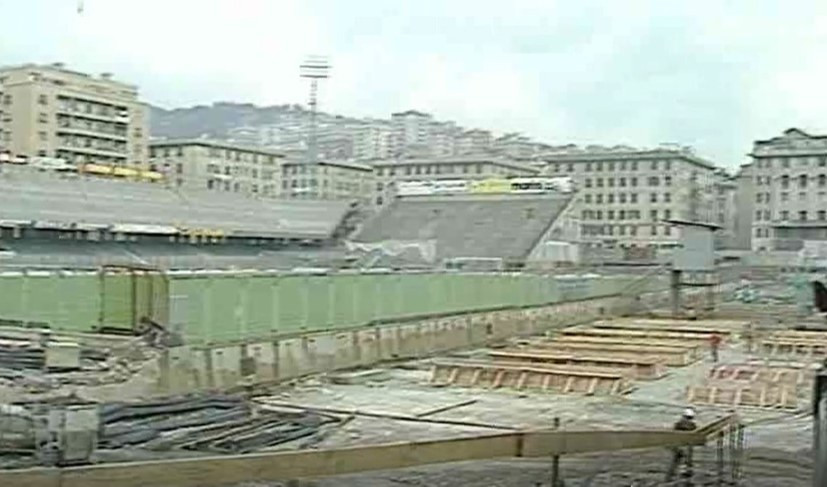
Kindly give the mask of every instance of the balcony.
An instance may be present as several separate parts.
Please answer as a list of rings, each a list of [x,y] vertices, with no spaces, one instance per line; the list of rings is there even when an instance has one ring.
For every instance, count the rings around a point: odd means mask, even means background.
[[[130,120],[129,115],[114,111],[108,114],[102,114],[98,112],[82,110],[66,105],[59,105],[57,109],[58,114],[93,120],[117,123],[128,124]]]
[[[59,142],[57,149],[59,151],[64,151],[68,152],[109,157],[126,158],[127,154],[125,149],[121,152],[105,148],[90,147],[86,147],[79,144],[68,144],[64,142]]]
[[[126,133],[121,134],[105,131],[94,130],[80,127],[64,126],[59,126],[57,130],[57,134],[77,135],[114,140],[126,142],[128,138]]]

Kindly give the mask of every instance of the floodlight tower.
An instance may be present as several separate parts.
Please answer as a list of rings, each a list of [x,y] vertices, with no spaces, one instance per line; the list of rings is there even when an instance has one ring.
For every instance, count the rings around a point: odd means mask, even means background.
[[[314,164],[318,162],[317,114],[318,98],[317,100],[318,84],[319,80],[326,79],[329,77],[329,72],[331,67],[326,57],[318,56],[309,56],[300,66],[300,77],[310,79],[310,88],[309,105],[311,110],[310,129],[308,140],[307,158],[309,162]]]

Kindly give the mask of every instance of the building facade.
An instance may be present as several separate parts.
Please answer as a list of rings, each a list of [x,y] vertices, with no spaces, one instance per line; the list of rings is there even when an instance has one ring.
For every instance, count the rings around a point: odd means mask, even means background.
[[[827,135],[811,135],[799,129],[791,128],[778,137],[755,141],[751,156],[753,161],[749,173],[754,194],[752,214],[752,237],[751,242],[753,250],[801,250],[808,241],[827,241]]]
[[[285,162],[282,168],[282,197],[296,199],[344,200],[359,202],[365,205],[370,205],[375,185],[374,169],[367,165],[342,161],[321,161],[314,164],[301,161]]]
[[[168,184],[175,188],[237,193],[250,196],[273,197],[280,197],[283,154],[271,150],[241,146],[205,140],[169,140],[152,142],[150,146],[150,169],[163,173]]]
[[[578,188],[581,207],[582,232],[583,242],[591,246],[615,247],[674,247],[678,243],[680,230],[667,223],[671,218],[710,223],[716,220],[714,186],[716,169],[713,164],[696,156],[688,149],[669,146],[653,150],[644,150],[592,147],[583,150],[575,148],[539,155],[538,159],[544,163],[544,174],[551,176],[571,176]]]
[[[456,179],[461,180],[537,176],[540,171],[536,168],[508,159],[485,154],[468,155],[436,158],[394,159],[370,162],[375,170],[376,184],[376,190],[374,196],[374,204],[380,206],[390,201],[395,193],[393,184],[399,181],[444,180]]]
[[[97,77],[69,70],[61,62],[49,65],[29,64],[0,68],[0,84],[3,92],[1,101],[3,126],[0,135],[0,142],[14,157],[58,157],[74,164],[91,163],[124,166],[141,166],[146,164],[149,129],[147,107],[138,99],[138,91],[135,86],[113,80],[111,74],[105,73]]]

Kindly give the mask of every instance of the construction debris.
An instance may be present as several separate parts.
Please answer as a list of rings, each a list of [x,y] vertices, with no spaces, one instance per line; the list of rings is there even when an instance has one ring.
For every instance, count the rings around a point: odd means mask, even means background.
[[[601,367],[609,369],[629,370],[633,371],[635,379],[646,380],[656,379],[664,376],[666,372],[664,361],[656,358],[627,357],[608,355],[601,356],[595,355],[584,355],[556,353],[541,349],[516,349],[496,350],[489,351],[488,355],[494,360],[545,364],[552,365],[562,365],[592,367]]]

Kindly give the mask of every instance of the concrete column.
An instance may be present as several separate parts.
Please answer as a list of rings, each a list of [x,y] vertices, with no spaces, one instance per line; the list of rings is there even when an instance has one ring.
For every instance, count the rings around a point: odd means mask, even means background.
[[[670,280],[671,302],[672,314],[675,318],[679,317],[681,309],[681,292],[680,288],[682,271],[678,270],[672,270],[670,274]]]

